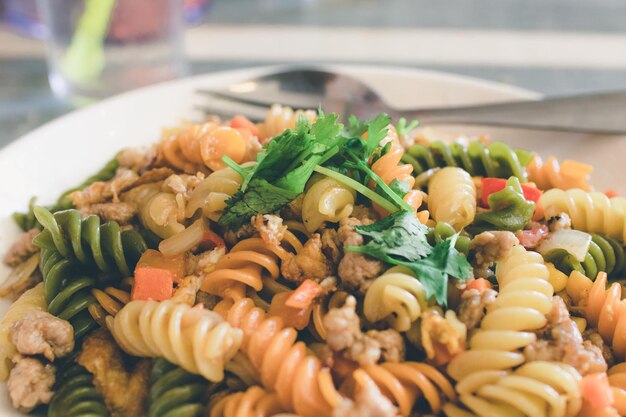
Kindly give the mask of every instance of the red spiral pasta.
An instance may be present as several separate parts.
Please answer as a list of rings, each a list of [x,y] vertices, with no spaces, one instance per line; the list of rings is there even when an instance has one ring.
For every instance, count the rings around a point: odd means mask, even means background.
[[[601,271],[598,275],[589,292],[585,309],[585,315],[590,325],[597,329],[603,340],[613,348],[613,354],[621,360],[623,360],[626,354],[626,300],[622,300],[622,289],[620,283],[614,283],[606,290],[607,274]]]
[[[238,392],[232,393],[222,398],[213,405],[210,410],[210,417],[279,417],[296,416],[291,414],[282,414],[284,410],[281,405],[276,394],[268,392],[257,386],[252,386],[244,392]]]

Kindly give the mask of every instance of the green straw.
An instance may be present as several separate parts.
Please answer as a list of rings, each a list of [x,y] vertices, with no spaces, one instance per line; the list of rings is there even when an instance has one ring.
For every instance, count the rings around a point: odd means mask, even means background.
[[[63,73],[70,80],[77,83],[85,83],[97,80],[100,76],[105,64],[104,41],[116,0],[86,0],[84,11],[79,21],[62,64]]]

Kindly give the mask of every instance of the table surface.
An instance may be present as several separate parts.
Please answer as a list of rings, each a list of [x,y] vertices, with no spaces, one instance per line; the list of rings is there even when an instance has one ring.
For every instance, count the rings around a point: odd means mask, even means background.
[[[622,0],[528,0],[523,2],[510,0],[216,0],[204,24],[186,31],[185,46],[193,74],[234,68],[290,62],[311,63],[343,62],[393,65],[440,70],[502,82],[553,95],[558,95],[605,90],[626,89],[626,2]],[[55,117],[71,111],[72,107],[58,100],[51,94],[46,76],[45,49],[40,42],[16,35],[0,24],[0,147]]]

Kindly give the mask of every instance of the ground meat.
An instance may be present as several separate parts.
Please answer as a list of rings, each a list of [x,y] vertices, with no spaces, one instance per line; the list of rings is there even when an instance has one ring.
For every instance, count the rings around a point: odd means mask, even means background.
[[[336,277],[330,276],[323,279],[323,280],[319,282],[320,286],[322,289],[322,294],[325,295],[333,293],[337,291],[337,281]]]
[[[129,148],[122,151],[117,158],[120,166],[139,172],[147,168],[155,161],[157,152],[155,147],[151,147],[147,149],[137,148]]]
[[[80,212],[84,216],[95,214],[105,221],[114,221],[122,225],[128,224],[134,218],[137,213],[137,207],[135,203],[120,202],[116,203],[99,203],[81,208]]]
[[[198,291],[196,295],[196,299],[195,304],[202,304],[204,308],[209,310],[213,310],[216,305],[221,301],[220,297],[216,295],[207,293],[203,291]]]
[[[382,263],[377,260],[355,252],[346,252],[340,262],[337,271],[342,284],[351,289],[358,289],[364,293],[371,283],[373,279],[379,276],[382,270]],[[362,220],[352,217],[341,220],[337,233],[338,241],[344,246],[359,246],[363,244],[363,236],[355,231],[354,226],[361,225],[367,225],[373,222],[368,219]]]
[[[283,219],[275,215],[270,215],[268,214],[264,215],[258,214],[252,218],[251,223],[254,228],[259,234],[263,241],[271,245],[279,245],[283,239],[284,234],[287,230],[287,226],[283,225]]]
[[[361,330],[360,319],[355,310],[357,300],[350,295],[341,308],[331,308],[324,318],[324,325],[327,330],[327,345],[332,351],[340,353],[346,358],[363,365],[374,364],[381,360],[397,362],[404,360],[404,341],[398,332],[392,329],[381,331],[371,330],[364,334]]]
[[[323,229],[321,233],[322,247],[322,251],[327,258],[336,265],[338,263],[341,256],[341,252],[338,246],[338,237],[337,230],[333,229]]]
[[[400,416],[399,411],[387,397],[383,395],[374,381],[366,374],[360,370],[357,377],[357,387],[354,401],[347,399],[342,400],[339,404],[333,411],[332,417],[391,417]]]
[[[350,216],[360,220],[364,224],[370,224],[375,222],[379,217],[375,210],[373,208],[362,205],[358,204],[360,205],[355,205],[353,210]]]
[[[40,231],[37,229],[32,229],[21,235],[12,245],[3,258],[3,262],[10,267],[14,267],[25,261],[40,250],[32,242],[34,237],[38,235]]]
[[[196,303],[196,296],[198,292],[203,281],[203,277],[198,276],[194,275],[189,275],[182,279],[181,281],[175,289],[171,300],[177,303],[183,303],[192,306]]]
[[[77,208],[81,209],[97,203],[103,203],[108,201],[119,202],[119,195],[123,192],[140,185],[161,181],[174,173],[170,168],[157,168],[144,172],[139,176],[135,171],[122,167],[117,170],[115,177],[111,180],[106,182],[96,182],[82,190],[71,193],[70,198],[72,202]]]
[[[17,350],[20,354],[27,355],[36,355],[41,354],[50,361],[54,361],[57,358],[65,356],[73,351],[74,347],[74,338],[73,329],[70,323],[45,312],[37,310],[32,310],[26,314],[23,318],[12,324],[10,329],[11,339]]]
[[[598,332],[594,329],[587,329],[582,334],[585,345],[590,344],[599,348],[605,361],[609,368],[615,364],[615,359],[612,350],[609,346],[604,343],[604,341]]]
[[[595,372],[603,372],[607,370],[607,364],[602,354],[602,350],[590,342],[584,343],[580,332],[575,324],[570,318],[566,305],[560,297],[553,296],[553,309],[548,316],[548,325],[539,332],[538,340],[523,349],[527,361],[557,361],[566,363],[577,369],[582,375]]]
[[[537,247],[541,242],[549,236],[549,231],[548,227],[542,224],[536,222],[532,222],[530,229],[518,231],[515,235],[519,240],[521,245],[528,249],[532,249]]]
[[[52,388],[55,382],[55,369],[53,365],[49,364],[44,364],[39,360],[32,358],[19,358],[10,373],[7,383],[8,393],[13,406],[21,412],[28,413],[41,404],[48,404],[53,396]]]
[[[473,262],[474,268],[474,275],[477,277],[487,277],[492,275],[489,269],[495,261],[504,257],[509,253],[513,246],[520,243],[513,233],[506,231],[489,231],[481,233],[474,237],[471,242],[471,248],[474,252],[474,258]]]
[[[571,220],[570,216],[566,213],[560,213],[560,214],[551,218],[547,222],[548,226],[551,232],[554,232],[562,230],[567,230],[571,229]]]
[[[403,339],[399,332],[393,329],[382,330],[384,331],[370,330],[364,336],[373,340],[379,344],[381,352],[381,359],[385,362],[400,362],[404,361],[405,355],[405,344]]]
[[[494,303],[498,292],[488,288],[481,292],[475,289],[470,289],[463,292],[461,298],[461,303],[459,307],[459,313],[458,317],[461,322],[465,324],[468,330],[476,328],[485,314],[487,307]]]
[[[165,179],[162,186],[162,190],[166,192],[170,192],[176,194],[180,194],[186,199],[190,198],[191,193],[199,183],[205,179],[205,175],[203,173],[199,173],[196,175],[178,175],[174,174]]]
[[[252,224],[248,222],[241,226],[237,231],[233,231],[229,230],[225,231],[223,236],[225,241],[232,245],[234,245],[239,241],[243,239],[248,238],[254,235],[256,231],[252,225]]]
[[[313,234],[305,244],[303,248],[298,254],[292,255],[281,263],[281,272],[284,279],[295,282],[301,282],[308,278],[318,282],[332,274],[332,265],[322,252],[322,244],[320,234]]]
[[[148,392],[151,363],[149,359],[131,360],[135,361],[129,366],[131,359],[125,356],[117,345],[108,331],[104,329],[99,329],[91,334],[83,343],[83,348],[78,358],[78,363],[84,367],[93,374],[93,380],[97,390],[101,393],[107,407],[111,413],[111,417],[138,417],[144,415],[145,402]]]

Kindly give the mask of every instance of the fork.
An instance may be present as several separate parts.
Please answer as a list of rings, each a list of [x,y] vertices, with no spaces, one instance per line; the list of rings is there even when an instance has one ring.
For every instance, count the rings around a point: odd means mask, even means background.
[[[351,76],[321,69],[295,67],[229,85],[226,89],[218,90],[198,89],[197,93],[208,101],[197,106],[201,111],[228,116],[244,114],[253,120],[262,120],[271,104],[277,103],[294,108],[309,109],[321,108],[326,112],[336,112],[346,119],[350,114],[362,118],[370,118],[384,111],[396,120],[401,117],[419,120],[422,125],[439,124],[466,124],[602,134],[626,134],[626,92],[614,92],[530,100],[471,106],[402,110],[385,103],[381,97],[365,83]]]

